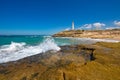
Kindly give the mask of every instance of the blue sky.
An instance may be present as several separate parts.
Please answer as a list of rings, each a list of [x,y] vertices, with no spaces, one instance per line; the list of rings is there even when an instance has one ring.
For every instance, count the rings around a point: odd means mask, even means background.
[[[67,28],[70,28],[72,21],[74,20],[76,28],[85,29],[85,26],[87,29],[95,27],[94,23],[95,24],[99,26],[98,27],[106,28],[109,27],[119,27],[120,22],[120,0],[0,0],[0,34],[42,34],[53,34],[59,31],[64,30]]]

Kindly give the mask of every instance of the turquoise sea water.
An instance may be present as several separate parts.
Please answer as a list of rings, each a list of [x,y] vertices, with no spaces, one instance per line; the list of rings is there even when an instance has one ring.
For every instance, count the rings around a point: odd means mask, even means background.
[[[50,36],[36,35],[14,35],[10,36],[0,36],[0,46],[3,45],[11,44],[11,42],[18,42],[16,43],[24,42],[28,45],[36,45],[42,43],[45,39],[50,37]],[[82,44],[83,42],[81,39],[81,42],[79,42],[80,40],[69,38],[53,38],[56,44],[61,46],[62,45],[66,45],[74,44],[77,43],[75,44],[80,43]],[[87,41],[84,41],[85,44]],[[89,42],[90,44],[90,41]]]
[[[0,46],[5,45],[11,44],[11,42],[18,42],[16,43],[24,42],[28,45],[36,45],[42,43],[45,39],[50,37],[51,36],[37,35],[13,35],[9,36],[0,36]],[[87,39],[80,39],[66,38],[59,38],[61,37],[57,38],[54,38],[52,37],[57,45],[62,46],[60,45],[64,45],[79,44],[87,44],[94,43],[94,41]]]
[[[28,35],[13,35],[9,36],[0,36],[0,45],[4,45],[9,44],[12,42],[19,42],[17,43],[21,42],[24,42],[31,45],[34,45],[39,43],[43,41],[42,40],[45,38],[42,36]]]
[[[54,38],[50,36],[38,35],[13,35],[9,36],[0,36],[0,63],[4,63],[12,61],[14,61],[30,56],[46,52],[46,51],[51,50],[59,51],[60,50],[60,46],[67,45],[83,44],[92,44],[100,41],[111,42],[117,42],[119,41],[111,40],[96,39],[84,38],[70,38],[58,37]]]

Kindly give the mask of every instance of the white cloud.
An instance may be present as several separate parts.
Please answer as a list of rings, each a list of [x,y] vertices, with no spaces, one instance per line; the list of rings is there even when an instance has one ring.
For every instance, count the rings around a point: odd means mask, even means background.
[[[95,29],[100,29],[105,26],[106,26],[106,24],[98,22],[94,23],[88,24],[85,24],[78,29],[92,29],[97,28]]]
[[[108,27],[105,29],[120,29],[120,27]]]
[[[115,25],[120,27],[120,21],[114,21],[114,23]]]
[[[92,24],[84,24],[84,25],[79,28],[81,29],[91,29],[92,28]]]
[[[106,26],[104,23],[100,23],[98,21],[97,23],[93,23],[93,26],[97,28],[100,28]]]
[[[65,31],[67,31],[71,30],[71,28],[66,28]]]
[[[82,26],[86,28],[88,29],[92,28],[92,24],[86,24]]]
[[[104,29],[114,29],[116,27],[107,27]]]

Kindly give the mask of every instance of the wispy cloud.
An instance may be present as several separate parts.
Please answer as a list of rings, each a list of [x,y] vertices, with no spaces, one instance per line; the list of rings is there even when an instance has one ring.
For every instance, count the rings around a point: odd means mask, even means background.
[[[84,25],[78,28],[79,29],[91,29],[92,28],[92,24],[84,24]]]
[[[100,29],[102,27],[107,26],[103,23],[98,22],[94,23],[93,22],[93,26],[97,29]]]
[[[120,28],[120,21],[114,21],[114,24],[115,26],[119,26]]]
[[[81,29],[100,29],[105,26],[106,26],[106,24],[98,22],[94,22],[96,23],[86,24],[84,24],[84,25],[79,28]]]
[[[71,30],[71,28],[66,28],[65,31]]]
[[[104,29],[120,29],[120,27],[107,27]]]
[[[110,27],[106,27],[106,29],[120,29],[120,21],[115,21],[113,22],[114,26]]]
[[[82,26],[86,28],[88,29],[91,29],[92,28],[92,24],[86,24]]]

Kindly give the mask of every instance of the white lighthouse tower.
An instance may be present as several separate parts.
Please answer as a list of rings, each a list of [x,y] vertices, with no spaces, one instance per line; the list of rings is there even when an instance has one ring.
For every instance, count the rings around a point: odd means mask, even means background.
[[[74,30],[74,20],[72,23],[72,30]]]

